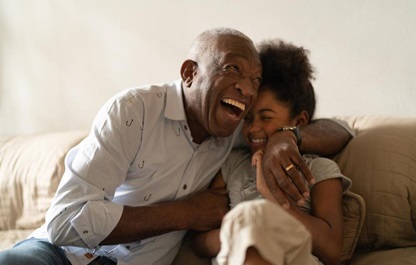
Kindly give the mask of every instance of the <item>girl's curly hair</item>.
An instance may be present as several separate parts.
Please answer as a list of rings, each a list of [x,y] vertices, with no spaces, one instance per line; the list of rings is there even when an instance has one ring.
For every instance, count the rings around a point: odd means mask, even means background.
[[[263,67],[263,78],[260,90],[267,89],[273,92],[278,100],[287,104],[291,111],[292,118],[299,114],[303,111],[307,111],[309,118],[308,122],[312,120],[315,110],[316,103],[314,89],[311,82],[314,78],[314,70],[308,59],[309,51],[279,39],[271,39],[259,43],[257,47]]]

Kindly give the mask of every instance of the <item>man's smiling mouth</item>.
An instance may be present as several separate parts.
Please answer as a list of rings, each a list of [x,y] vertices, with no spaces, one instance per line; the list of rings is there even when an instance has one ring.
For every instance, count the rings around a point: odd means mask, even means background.
[[[232,99],[224,99],[223,102],[227,104],[229,104],[240,109],[242,111],[244,111],[246,107],[245,104],[244,104]]]
[[[223,99],[222,101],[223,105],[227,107],[235,116],[239,117],[242,112],[246,109],[246,105],[242,103],[232,99]]]

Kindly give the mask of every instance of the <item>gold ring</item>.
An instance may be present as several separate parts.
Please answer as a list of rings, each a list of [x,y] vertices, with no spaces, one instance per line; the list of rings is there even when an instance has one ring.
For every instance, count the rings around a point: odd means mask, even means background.
[[[295,165],[291,164],[285,168],[286,173],[287,172],[293,168],[295,167],[293,166]]]

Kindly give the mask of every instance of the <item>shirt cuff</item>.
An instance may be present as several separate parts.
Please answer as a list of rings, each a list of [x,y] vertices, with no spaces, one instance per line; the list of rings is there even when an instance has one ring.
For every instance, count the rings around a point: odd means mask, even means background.
[[[331,120],[337,123],[341,126],[353,137],[357,136],[356,135],[354,131],[349,125],[347,121],[335,118],[332,118]]]
[[[72,226],[77,232],[81,238],[89,248],[94,248],[100,244],[114,229],[118,223],[121,217],[123,210],[123,205],[121,205],[106,201],[88,201],[84,206],[78,214],[70,221]]]

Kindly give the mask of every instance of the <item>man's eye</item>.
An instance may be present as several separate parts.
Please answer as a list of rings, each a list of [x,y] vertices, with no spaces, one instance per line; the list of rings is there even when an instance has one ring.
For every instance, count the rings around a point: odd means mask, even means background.
[[[226,73],[231,75],[238,76],[240,75],[240,70],[238,66],[232,65],[230,65],[225,67],[225,71]]]
[[[253,86],[255,87],[256,91],[258,90],[261,84],[262,79],[260,78],[254,78],[256,79],[252,79]]]
[[[257,86],[261,86],[260,85],[262,81],[262,79],[260,78],[256,78],[254,79],[253,80],[253,84],[254,82]]]

